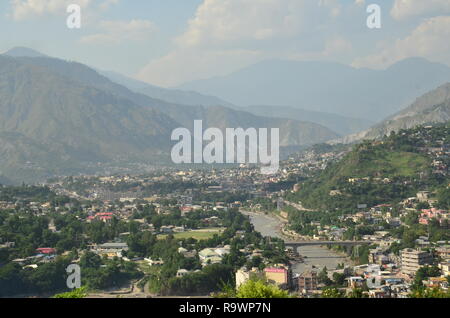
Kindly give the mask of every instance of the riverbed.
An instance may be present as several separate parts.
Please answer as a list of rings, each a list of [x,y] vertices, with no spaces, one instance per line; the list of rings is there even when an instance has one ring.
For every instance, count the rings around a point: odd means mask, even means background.
[[[292,268],[293,274],[301,274],[306,270],[311,269],[314,267],[319,269],[326,267],[330,270],[337,268],[338,264],[342,264],[351,265],[350,260],[344,256],[334,252],[325,247],[319,246],[306,246],[298,248],[298,252],[304,257],[304,263],[299,263],[293,264]],[[281,233],[281,227],[283,226],[283,222],[278,218],[260,213],[244,212],[240,211],[244,214],[249,216],[251,221],[254,226],[256,231],[260,232],[263,236],[278,237],[276,238],[287,239]]]

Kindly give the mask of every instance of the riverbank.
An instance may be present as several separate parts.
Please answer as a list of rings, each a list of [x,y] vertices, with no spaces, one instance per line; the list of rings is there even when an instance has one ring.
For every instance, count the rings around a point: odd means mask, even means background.
[[[329,249],[325,246],[303,246],[298,248],[298,252],[303,258],[303,262],[294,263],[292,269],[294,274],[300,274],[307,270],[314,268],[319,269],[326,267],[331,270],[336,269],[341,264],[349,266],[353,266],[353,261],[346,256]],[[296,234],[295,239],[290,237],[284,228],[288,221],[276,215],[268,215],[261,213],[246,211],[240,211],[245,215],[249,216],[252,223],[257,231],[261,233],[264,236],[268,236],[280,238],[284,240],[301,240],[306,238]]]

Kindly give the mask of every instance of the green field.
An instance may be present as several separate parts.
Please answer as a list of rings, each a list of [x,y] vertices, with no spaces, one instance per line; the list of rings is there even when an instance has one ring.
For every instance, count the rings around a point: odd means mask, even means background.
[[[423,155],[414,153],[402,152],[391,152],[386,155],[386,159],[390,164],[393,170],[391,173],[395,175],[410,177],[415,175],[419,172],[421,172],[427,169],[429,160]]]
[[[366,177],[378,175],[384,177],[393,177],[397,176],[404,177],[412,177],[427,169],[429,165],[429,159],[422,154],[399,151],[389,151],[385,149],[377,149],[369,152],[365,151],[354,152],[350,153],[347,157],[337,165],[332,173],[323,179],[328,180],[332,179],[336,180],[340,177]]]
[[[219,235],[221,233],[226,229],[224,228],[207,228],[209,229],[196,230],[179,233],[175,233],[173,234],[176,239],[182,239],[193,238],[197,240],[206,240],[212,238],[215,234]],[[157,235],[158,239],[164,239],[169,235],[165,234],[159,234],[161,235]]]

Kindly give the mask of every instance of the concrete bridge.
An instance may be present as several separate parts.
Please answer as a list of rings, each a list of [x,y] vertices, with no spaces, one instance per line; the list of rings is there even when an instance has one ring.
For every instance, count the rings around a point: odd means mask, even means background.
[[[285,241],[285,246],[288,247],[297,248],[303,246],[312,246],[331,245],[353,246],[372,244],[372,242],[368,241]]]
[[[350,255],[351,248],[352,246],[356,246],[356,254],[354,255],[359,255],[359,250],[358,246],[363,245],[371,244],[373,242],[367,241],[299,241],[295,242],[291,241],[285,241],[285,247],[288,248],[292,248],[295,252],[299,253],[299,248],[303,246],[315,246],[334,245],[338,245],[345,246],[346,251]]]

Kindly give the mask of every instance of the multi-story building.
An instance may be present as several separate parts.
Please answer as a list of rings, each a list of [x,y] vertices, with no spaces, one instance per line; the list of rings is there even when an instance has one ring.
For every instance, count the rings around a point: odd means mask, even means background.
[[[450,262],[441,262],[438,266],[441,270],[442,271],[442,275],[445,277],[450,276]]]
[[[278,267],[265,268],[264,271],[266,279],[271,283],[275,283],[277,285],[281,287],[288,288],[290,287],[291,275],[291,271],[288,267],[282,266],[276,266]]]
[[[318,289],[317,284],[318,286],[318,282],[317,273],[314,271],[307,271],[303,273],[298,277],[298,282],[299,292],[304,293],[306,294],[310,292]]]
[[[237,271],[235,276],[236,280],[236,288],[238,288],[249,280],[252,279],[262,279],[263,277],[263,273],[256,268],[253,268],[250,270],[244,267]]]
[[[402,273],[412,276],[424,265],[428,265],[432,263],[433,259],[432,255],[430,253],[418,250],[408,248],[401,251],[401,269]]]
[[[445,245],[447,246],[443,246],[436,248],[436,254],[445,261],[450,261],[450,245]]]

